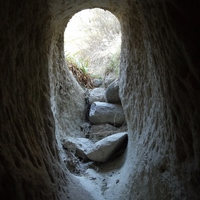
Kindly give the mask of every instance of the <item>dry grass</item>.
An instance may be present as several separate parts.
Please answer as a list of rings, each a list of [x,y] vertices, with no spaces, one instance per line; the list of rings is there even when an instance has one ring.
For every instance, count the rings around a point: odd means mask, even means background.
[[[72,18],[67,27],[65,33],[65,50],[66,54],[76,55],[80,60],[88,60],[88,72],[91,74],[103,77],[107,68],[119,68],[120,53],[121,41],[121,32],[120,25],[116,17],[109,12],[101,9],[91,9],[89,10],[85,10],[78,13]],[[118,70],[113,70],[117,72],[118,74]]]
[[[84,67],[80,68],[77,64],[69,60],[66,60],[68,66],[70,70],[76,79],[79,83],[81,85],[89,89],[95,88],[94,87],[93,82],[92,82],[90,74],[86,72],[86,69]]]

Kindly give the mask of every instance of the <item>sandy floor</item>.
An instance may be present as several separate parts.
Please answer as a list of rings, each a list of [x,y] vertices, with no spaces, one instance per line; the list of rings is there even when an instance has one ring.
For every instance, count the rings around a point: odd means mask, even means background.
[[[78,175],[73,175],[75,178],[79,180],[81,185],[92,195],[95,200],[113,199],[113,196],[109,196],[107,192],[106,197],[104,196],[107,189],[111,187],[113,187],[120,182],[121,176],[120,168],[121,168],[125,160],[126,155],[125,151],[123,154],[116,158],[112,160],[105,163],[99,164],[92,168],[88,168],[85,172],[85,173]]]

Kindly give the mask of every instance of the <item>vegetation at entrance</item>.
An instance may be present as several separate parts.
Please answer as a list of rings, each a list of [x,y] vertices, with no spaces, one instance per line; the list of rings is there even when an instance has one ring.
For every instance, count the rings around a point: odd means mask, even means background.
[[[66,57],[66,61],[70,70],[76,79],[80,84],[81,85],[87,88],[93,88],[93,84],[91,79],[91,75],[89,74],[87,70],[88,70],[88,60],[84,60],[77,57],[73,55],[68,54]]]
[[[119,67],[121,48],[121,35],[120,24],[116,17],[108,11],[100,9],[87,9],[89,10],[84,10],[76,14],[69,22],[65,32],[65,48],[66,60],[74,66],[77,66],[77,69],[82,70],[83,73],[88,76],[93,76],[103,77],[106,73],[113,72],[118,76],[119,71]]]

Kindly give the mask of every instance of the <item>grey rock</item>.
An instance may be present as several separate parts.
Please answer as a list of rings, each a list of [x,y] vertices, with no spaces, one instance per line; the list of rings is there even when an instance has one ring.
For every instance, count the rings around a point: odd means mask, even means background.
[[[115,133],[121,132],[116,127],[106,123],[107,124],[103,124],[95,125],[91,126],[89,135],[89,139],[94,142],[96,142],[106,137]]]
[[[75,153],[75,155],[76,155],[82,158],[87,158],[87,154],[89,150],[90,153],[92,148],[93,150],[93,145],[94,145],[89,139],[85,138],[68,138],[63,145],[63,149],[64,148]]]
[[[93,125],[90,130],[89,137],[89,138],[92,142],[96,142],[108,136],[121,132],[126,132],[127,130],[127,126],[125,125],[121,127],[115,127],[109,124],[103,124],[99,125]]]
[[[75,155],[84,159],[89,159],[93,161],[102,162],[104,162],[108,160],[112,157],[116,155],[122,150],[124,150],[124,148],[127,143],[127,141],[128,137],[127,132],[120,132],[122,133],[117,133],[107,137],[95,143],[91,142],[89,139],[83,138],[68,138],[63,145],[63,149],[64,148],[75,153]]]
[[[102,79],[95,78],[93,81],[93,85],[96,87],[97,87],[101,86],[103,82]]]
[[[125,118],[123,110],[121,105],[116,104],[112,104],[103,102],[93,102],[90,108],[89,115],[89,116],[91,123],[96,124],[100,124],[109,123],[114,125],[115,126],[120,126],[124,124],[125,122]]]
[[[108,160],[113,156],[118,153],[119,150],[120,152],[120,147],[124,145],[122,144],[125,142],[127,142],[127,133],[125,132],[121,132],[123,133],[118,133],[107,137],[99,141],[94,144],[93,148],[89,149],[91,150],[87,152],[88,159],[99,162],[104,162]]]
[[[101,102],[105,102],[105,89],[103,88],[96,88],[89,90],[89,102],[90,106],[93,102],[97,101]]]
[[[121,101],[119,95],[119,80],[116,80],[112,82],[107,88],[105,92],[105,98],[108,103],[121,103]]]
[[[89,137],[90,140],[95,143],[96,142],[98,142],[100,140],[104,139],[104,138],[114,134],[119,133],[119,131],[118,130],[115,130],[111,131],[101,131],[93,133],[90,134]]]
[[[87,136],[89,134],[91,126],[91,124],[87,122],[85,122],[80,126],[82,133],[83,131],[84,136]]]
[[[103,124],[92,125],[90,129],[90,133],[92,133],[92,134],[97,132],[112,131],[117,130],[117,128],[116,127],[111,125],[107,123]]]
[[[107,88],[116,78],[116,76],[111,74],[107,75],[109,76],[105,76],[104,81],[104,87]]]

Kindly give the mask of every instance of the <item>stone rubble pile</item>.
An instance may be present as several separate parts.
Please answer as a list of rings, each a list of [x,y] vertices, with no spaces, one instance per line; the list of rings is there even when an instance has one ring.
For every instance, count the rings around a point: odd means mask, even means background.
[[[96,88],[89,90],[89,93],[87,97],[88,107],[88,117],[89,121],[81,125],[81,128],[86,138],[67,138],[63,144],[63,148],[71,152],[74,152],[75,155],[85,161],[105,162],[114,157],[118,155],[118,153],[124,151],[127,145],[128,137],[127,132],[126,122],[124,114],[119,95],[119,81],[115,80],[106,88]]]
[[[119,81],[115,80],[108,86],[106,90],[102,88],[97,88],[90,90],[89,97],[88,96],[90,106],[89,117],[91,123],[94,124],[102,124],[107,123],[111,124],[115,126],[121,126],[126,123],[125,122],[125,118],[119,95]]]
[[[104,138],[104,139],[97,141],[99,142],[94,143],[90,140],[86,138],[68,138],[63,145],[63,147],[69,151],[74,151],[76,156],[80,157],[84,160],[88,159],[93,161],[100,162],[104,162],[108,160],[117,154],[118,154],[118,151],[121,151],[121,147],[125,148],[124,147],[127,145],[128,135],[127,137],[127,132],[123,132],[121,133],[117,133]]]

